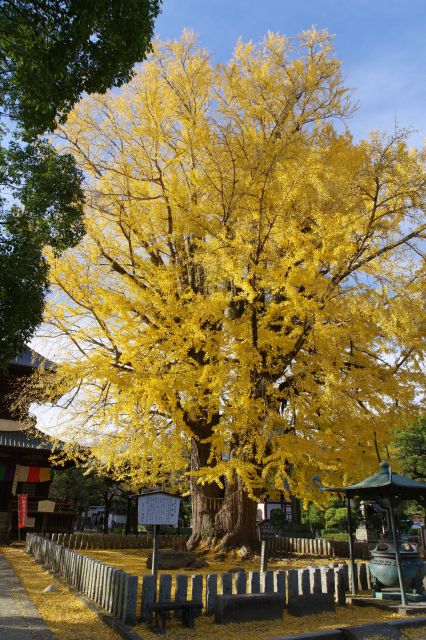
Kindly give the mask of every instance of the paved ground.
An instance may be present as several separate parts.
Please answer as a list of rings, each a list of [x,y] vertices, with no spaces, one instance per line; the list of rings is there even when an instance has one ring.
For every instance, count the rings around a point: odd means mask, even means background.
[[[54,635],[45,625],[39,613],[28,597],[24,589],[4,556],[0,554],[0,640],[54,640]]]

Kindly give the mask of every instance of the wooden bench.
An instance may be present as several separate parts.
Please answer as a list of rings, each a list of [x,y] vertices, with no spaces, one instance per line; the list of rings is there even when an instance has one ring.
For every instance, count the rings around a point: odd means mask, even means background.
[[[182,611],[182,625],[188,628],[194,628],[194,619],[196,613],[200,613],[203,605],[201,603],[192,601],[186,601],[184,602],[160,602],[150,605],[150,610],[154,615],[154,625],[155,631],[162,634],[166,634],[166,625],[169,611]]]

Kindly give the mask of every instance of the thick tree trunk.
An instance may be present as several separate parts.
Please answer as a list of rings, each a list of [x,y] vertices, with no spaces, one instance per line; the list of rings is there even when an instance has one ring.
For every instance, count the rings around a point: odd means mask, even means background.
[[[192,516],[191,521],[192,533],[187,545],[189,549],[193,549],[206,543],[211,540],[214,533],[214,526],[215,516],[222,502],[223,496],[223,492],[218,485],[209,483],[202,485],[198,484],[196,478],[191,478],[191,496]],[[192,439],[191,448],[191,471],[196,471],[207,464],[210,452],[210,446]]]
[[[105,535],[109,534],[108,520],[109,518],[109,510],[105,510],[103,521],[103,532]]]
[[[245,545],[250,548],[255,548],[257,544],[256,533],[256,502],[250,499],[242,488],[239,479],[235,477],[232,482],[227,484],[225,489],[220,489],[216,483],[200,485],[194,478],[191,483],[192,519],[192,535],[188,542],[188,548],[193,549],[197,547],[220,550],[227,550]],[[197,470],[206,464],[210,453],[209,445],[193,441],[191,453],[191,470]]]
[[[231,548],[236,548],[244,545],[254,550],[258,545],[256,527],[256,521],[257,503],[251,499],[243,489],[239,478],[234,477],[233,482],[227,485],[224,500],[221,508],[216,515],[215,520],[215,533],[219,540],[219,547],[225,550]]]

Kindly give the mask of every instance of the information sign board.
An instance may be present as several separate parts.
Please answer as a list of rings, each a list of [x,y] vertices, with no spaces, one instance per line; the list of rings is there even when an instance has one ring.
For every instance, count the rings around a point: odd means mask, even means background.
[[[259,540],[267,540],[275,538],[277,534],[276,530],[274,526],[270,520],[264,520],[257,524]]]
[[[138,497],[138,524],[145,525],[162,525],[177,526],[179,513],[180,501],[179,497],[163,492],[153,492],[151,493],[142,495]]]

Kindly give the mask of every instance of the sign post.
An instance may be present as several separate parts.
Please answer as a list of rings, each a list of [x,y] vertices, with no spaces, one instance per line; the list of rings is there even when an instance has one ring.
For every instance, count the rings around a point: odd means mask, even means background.
[[[261,555],[260,572],[262,573],[267,571],[268,555],[268,541],[274,538],[276,534],[275,528],[271,522],[266,519],[257,524],[259,541],[261,541]]]
[[[20,533],[21,529],[27,527],[28,505],[28,494],[19,494],[18,497],[18,540],[20,540]]]
[[[180,503],[180,498],[175,495],[162,491],[154,491],[149,493],[143,494],[138,497],[138,524],[145,525],[153,525],[154,529],[153,536],[152,574],[154,577],[154,601],[157,601],[157,584],[160,529],[160,525],[177,526],[178,522]]]

